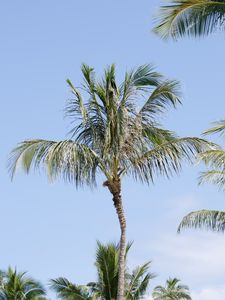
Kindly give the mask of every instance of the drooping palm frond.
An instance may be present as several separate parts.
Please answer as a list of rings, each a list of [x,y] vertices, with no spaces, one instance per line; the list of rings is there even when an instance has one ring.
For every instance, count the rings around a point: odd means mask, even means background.
[[[166,283],[165,287],[161,286],[160,285],[155,287],[152,294],[154,300],[191,300],[191,296],[190,295],[188,286],[179,284],[180,280],[176,278],[169,278],[166,282]]]
[[[100,165],[100,161],[96,153],[87,146],[71,141],[72,140],[58,142],[43,140],[29,140],[21,143],[12,151],[10,159],[11,172],[11,176],[14,176],[16,170],[20,165],[27,174],[30,171],[31,167],[38,168],[43,164],[50,179],[53,179],[60,176],[68,181],[73,181],[78,185],[85,183],[90,185],[95,184],[96,170]]]
[[[50,286],[52,290],[56,292],[57,296],[61,299],[66,300],[91,300],[94,298],[90,295],[88,287],[74,284],[69,281],[68,279],[61,277],[60,277],[56,279],[52,279],[50,282]]]
[[[220,133],[222,137],[223,135],[224,137],[225,131],[225,120],[219,120],[221,121],[214,122],[214,126],[203,132],[203,134],[207,135],[209,134]]]
[[[225,171],[214,170],[210,170],[210,171],[201,172],[200,176],[199,177],[199,184],[207,183],[211,183],[215,185],[220,189],[224,189],[225,183]]]
[[[44,299],[45,293],[45,291],[42,285],[37,281],[32,278],[27,276],[25,272],[18,272],[9,267],[7,271],[2,271],[0,277],[1,277],[0,294],[0,299],[3,300],[9,300],[13,299],[22,300],[37,300]]]
[[[177,38],[186,35],[198,36],[207,35],[218,29],[224,30],[225,12],[225,0],[219,0],[215,1],[211,0],[171,0],[169,4],[161,6],[157,20],[157,24],[154,29],[154,33],[155,32],[165,39],[170,38]]]
[[[200,161],[204,161],[205,165],[210,169],[206,171],[201,173],[199,179],[199,184],[206,183],[212,183],[216,185],[222,190],[225,185],[225,151],[219,148],[217,149],[210,150],[203,152],[199,155]],[[223,136],[225,132],[225,121],[223,120],[221,121],[213,123],[216,125],[211,128],[205,131],[203,134],[207,134],[220,133],[222,137]]]
[[[225,212],[212,210],[199,210],[201,211],[192,212],[185,216],[181,222],[178,228],[178,232],[186,228],[203,228],[219,232],[224,232],[225,228]]]
[[[154,175],[156,174],[165,176],[170,177],[174,173],[179,172],[181,168],[181,164],[182,160],[186,160],[188,162],[193,162],[196,158],[196,153],[200,153],[209,147],[209,142],[202,139],[196,138],[189,137],[185,138],[175,138],[168,141],[165,141],[151,149],[147,151],[141,156],[132,160],[131,165],[127,168],[126,172],[131,172],[135,178],[148,183],[154,180]]]

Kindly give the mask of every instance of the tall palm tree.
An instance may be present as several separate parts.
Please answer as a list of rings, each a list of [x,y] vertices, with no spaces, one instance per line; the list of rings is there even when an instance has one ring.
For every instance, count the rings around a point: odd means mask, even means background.
[[[218,29],[223,30],[225,29],[225,0],[170,0],[170,3],[165,5],[161,6],[158,19],[158,23],[153,30],[163,38],[166,39],[170,37],[177,38],[185,35],[192,36],[198,36],[207,35]]]
[[[160,286],[155,287],[155,288],[152,294],[154,300],[191,300],[191,296],[190,295],[188,286],[179,284],[180,280],[176,278],[171,279],[170,277],[166,282],[166,287]]]
[[[52,280],[51,281],[51,287],[57,294],[60,299],[69,300],[91,300],[96,299],[109,300],[116,299],[117,295],[117,287],[119,267],[118,265],[119,259],[119,245],[117,244],[111,243],[104,245],[99,242],[97,243],[96,260],[95,265],[97,269],[97,282],[91,282],[86,285],[77,285],[62,277]],[[141,300],[145,294],[151,279],[155,277],[154,274],[149,272],[150,261],[137,267],[131,273],[126,266],[125,281],[125,299],[130,300]],[[126,257],[131,245],[129,243],[126,248]]]
[[[11,175],[13,176],[19,165],[28,174],[32,166],[36,169],[44,165],[51,180],[60,177],[69,182],[75,183],[76,187],[83,185],[92,186],[96,185],[98,174],[102,173],[105,178],[103,186],[107,187],[112,196],[113,203],[117,213],[121,229],[118,284],[118,300],[124,300],[124,278],[126,234],[126,223],[121,194],[121,179],[126,176],[132,176],[136,180],[150,184],[154,179],[155,175],[162,175],[168,177],[181,169],[181,162],[183,158],[191,162],[195,155],[209,148],[211,144],[202,139],[193,137],[178,138],[173,132],[163,129],[159,123],[159,116],[170,106],[175,107],[180,103],[179,92],[179,85],[177,81],[165,79],[162,75],[155,71],[151,65],[144,65],[126,73],[122,84],[117,85],[115,75],[115,66],[112,65],[106,69],[102,80],[97,80],[93,68],[83,64],[81,69],[84,77],[84,84],[82,88],[85,92],[86,99],[84,99],[79,90],[68,80],[73,97],[66,106],[66,115],[70,117],[73,123],[70,133],[71,138],[63,141],[55,141],[39,139],[22,141],[12,152],[10,162]]]
[[[203,153],[199,156],[202,160],[210,169],[206,171],[201,173],[199,182],[200,184],[208,182],[212,183],[217,185],[219,189],[224,189],[225,185],[225,150],[221,149],[215,150],[210,150]],[[198,211],[192,212],[185,216],[181,222],[178,228],[178,233],[184,228],[200,228],[204,227],[211,230],[216,231],[220,231],[224,232],[225,228],[225,212],[221,211],[211,210],[202,210]],[[204,132],[204,134],[220,133],[223,138],[225,135],[225,119],[215,123],[215,126]]]
[[[9,267],[7,271],[1,271],[0,274],[0,300],[41,300],[46,298],[44,298],[45,294],[45,291],[43,287],[39,282],[35,280],[30,277],[26,276],[26,272],[18,272]]]

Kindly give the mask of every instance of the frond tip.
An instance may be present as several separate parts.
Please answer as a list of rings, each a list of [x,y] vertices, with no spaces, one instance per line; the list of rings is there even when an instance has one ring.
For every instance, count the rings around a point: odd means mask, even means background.
[[[180,233],[182,229],[189,228],[195,228],[193,229],[199,228],[199,229],[203,228],[214,231],[220,232],[224,232],[225,228],[225,212],[218,211],[212,210],[199,210],[201,211],[192,212],[185,216],[181,222],[178,228],[178,233]]]
[[[176,39],[185,35],[190,36],[198,36],[207,35],[211,33],[217,29],[224,29],[225,13],[225,0],[219,0],[215,1],[211,0],[170,0],[170,4],[168,4],[161,6],[158,16],[156,19],[157,24],[153,30],[154,32],[158,34],[164,39],[172,38]]]

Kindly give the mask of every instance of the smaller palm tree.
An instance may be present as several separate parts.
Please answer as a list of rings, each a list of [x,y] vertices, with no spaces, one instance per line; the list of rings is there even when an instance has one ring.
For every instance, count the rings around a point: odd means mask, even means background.
[[[158,23],[153,30],[163,38],[166,39],[170,37],[175,38],[180,37],[185,35],[196,36],[200,36],[207,35],[218,29],[224,30],[225,20],[225,0],[170,0],[170,3],[165,5],[161,6],[158,19]]]
[[[0,300],[37,300],[46,299],[44,298],[45,294],[45,291],[42,285],[37,281],[30,277],[26,276],[26,272],[17,272],[16,268],[14,271],[10,266],[7,271],[0,271]]]
[[[96,259],[95,264],[97,271],[97,282],[91,282],[85,285],[78,285],[71,282],[67,279],[62,277],[51,280],[50,285],[60,299],[69,300],[87,300],[100,299],[109,300],[116,299],[117,295],[119,266],[119,245],[117,244],[111,243],[104,245],[97,241]],[[149,272],[150,261],[138,267],[131,272],[126,267],[125,280],[125,300],[137,300],[142,299],[146,292],[150,281],[155,275]],[[128,244],[126,247],[126,257],[127,259],[127,254],[132,244]]]
[[[169,278],[166,282],[166,283],[165,287],[161,286],[156,286],[152,294],[154,300],[191,300],[191,296],[190,295],[188,286],[179,284],[180,280],[176,278]]]
[[[219,189],[224,189],[225,185],[225,150],[221,149],[213,150],[206,151],[200,154],[200,158],[210,169],[201,173],[199,180],[199,184],[208,183],[212,183],[217,185]],[[213,210],[202,210],[198,211],[192,212],[185,216],[181,222],[178,228],[178,233],[184,228],[200,228],[204,227],[213,231],[225,232],[225,212],[221,211]],[[225,135],[225,120],[221,120],[223,121],[216,122],[214,126],[208,130],[203,133],[208,134],[219,133],[223,138]]]

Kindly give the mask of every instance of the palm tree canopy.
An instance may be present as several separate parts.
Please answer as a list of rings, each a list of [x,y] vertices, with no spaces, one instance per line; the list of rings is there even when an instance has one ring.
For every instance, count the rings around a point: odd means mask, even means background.
[[[166,282],[166,283],[165,287],[161,286],[156,286],[152,294],[154,300],[191,300],[191,297],[189,293],[189,289],[188,286],[179,284],[180,280],[176,278],[169,278]]]
[[[176,38],[181,37],[185,35],[190,36],[198,36],[207,35],[218,29],[224,30],[225,12],[225,1],[223,0],[170,0],[170,3],[164,5],[160,8],[159,15],[157,20],[157,24],[154,29],[155,32],[165,39],[170,38]]]
[[[206,183],[211,183],[215,184],[219,188],[224,190],[225,184],[225,151],[221,149],[214,150],[209,150],[204,152],[200,154],[200,158],[205,164],[210,169],[201,173],[199,179],[199,184]],[[205,228],[214,231],[224,232],[225,228],[225,212],[221,211],[211,210],[201,210],[199,211],[191,212],[183,218],[178,228],[178,232],[180,232],[185,228]],[[223,138],[225,131],[225,120],[221,120],[223,121],[216,122],[213,127],[205,131],[204,134],[208,134],[219,133]]]
[[[215,184],[221,189],[223,189],[225,185],[225,151],[222,149],[212,149],[214,150],[209,150],[204,152],[200,154],[200,158],[205,164],[209,169],[208,171],[202,172],[199,179],[199,183],[201,184],[207,182],[209,182]],[[204,134],[209,135],[207,134],[219,133],[223,137],[224,137],[225,131],[225,120],[221,120],[223,121],[216,122],[213,127],[205,131]]]
[[[87,285],[77,285],[64,278],[60,278],[51,280],[51,287],[57,294],[60,299],[69,300],[83,300],[100,299],[109,300],[116,299],[117,295],[117,290],[118,274],[119,270],[118,266],[119,258],[119,244],[111,243],[104,245],[99,242],[97,244],[95,267],[96,265],[97,272],[97,281],[88,283]],[[146,292],[150,281],[155,275],[149,272],[150,262],[149,262],[137,267],[131,273],[126,267],[125,282],[125,298],[128,300],[137,300],[142,299]],[[126,248],[126,258],[131,245],[129,243]]]
[[[1,282],[0,291],[0,300],[11,300],[15,299],[20,300],[37,300],[46,299],[44,298],[45,294],[45,291],[43,287],[39,282],[35,280],[30,277],[26,276],[26,272],[18,272],[9,267],[7,271],[1,271],[0,274],[0,284]]]
[[[96,184],[96,177],[99,172],[104,174],[108,182],[126,175],[131,175],[136,179],[149,183],[153,181],[155,175],[159,174],[169,177],[172,173],[180,171],[182,158],[190,162],[195,158],[196,153],[211,149],[212,144],[203,139],[190,137],[180,138],[170,131],[163,129],[159,122],[159,116],[171,106],[175,108],[181,102],[179,83],[174,80],[165,79],[162,75],[155,71],[152,65],[144,65],[125,74],[124,80],[121,84],[117,84],[115,76],[115,66],[112,65],[106,69],[103,79],[97,80],[93,68],[83,64],[81,69],[84,79],[84,83],[81,90],[75,88],[71,81],[67,80],[73,96],[68,102],[65,110],[66,114],[71,120],[72,127],[70,133],[70,139],[58,142],[40,139],[32,140],[27,140],[21,143],[12,151],[9,163],[11,175],[15,174],[16,169],[20,166],[28,173],[32,166],[35,170],[44,164],[48,175],[51,180],[61,177],[67,181],[74,182],[77,186],[85,184],[92,186]],[[85,98],[80,94],[83,90]]]

